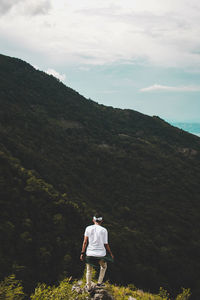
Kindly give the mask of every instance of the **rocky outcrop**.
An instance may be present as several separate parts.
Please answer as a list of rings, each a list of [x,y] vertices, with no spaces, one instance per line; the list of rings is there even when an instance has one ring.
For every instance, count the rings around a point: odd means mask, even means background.
[[[94,288],[94,289],[91,294],[91,299],[96,300],[114,300],[114,299],[109,293],[106,289],[102,288]]]
[[[92,283],[92,288],[91,292],[88,292],[88,297],[87,295],[85,299],[92,300],[115,300],[109,292],[108,290],[107,292],[106,286],[104,287],[97,287],[95,283]],[[73,284],[72,290],[76,291],[79,294],[85,293],[87,291],[86,287],[81,287],[83,286],[83,282],[82,281],[78,281],[74,286]]]

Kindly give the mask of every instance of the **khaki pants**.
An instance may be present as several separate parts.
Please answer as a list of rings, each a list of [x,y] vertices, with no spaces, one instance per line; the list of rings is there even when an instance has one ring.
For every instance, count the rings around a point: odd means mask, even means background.
[[[100,270],[99,274],[98,283],[101,284],[103,280],[107,267],[107,263],[105,261],[101,260],[99,262],[100,266]],[[90,290],[91,286],[92,274],[93,267],[91,265],[87,264],[86,265],[87,269],[86,274],[86,280],[87,286]]]

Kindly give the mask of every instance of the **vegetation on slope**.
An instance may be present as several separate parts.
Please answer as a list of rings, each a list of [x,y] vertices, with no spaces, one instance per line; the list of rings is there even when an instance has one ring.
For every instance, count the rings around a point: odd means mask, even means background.
[[[49,299],[58,300],[67,299],[71,300],[75,299],[76,300],[95,299],[95,291],[90,295],[84,288],[85,285],[84,278],[80,282],[74,281],[70,278],[66,278],[62,281],[56,286],[48,286],[45,284],[38,284],[33,293],[29,297],[24,293],[22,285],[20,281],[16,279],[14,275],[11,275],[3,280],[0,284],[0,299],[7,300],[23,300],[27,299],[36,300],[51,300]],[[162,288],[161,287],[158,294],[153,294],[136,289],[132,284],[126,287],[114,285],[107,282],[103,290],[104,294],[98,294],[99,299],[111,299],[110,296],[111,296],[113,300],[127,300],[131,299],[142,300],[168,300],[172,299],[167,291]],[[174,300],[188,300],[190,296],[190,289],[183,289],[181,293],[178,294]]]
[[[200,263],[198,259],[200,247],[200,234],[198,225],[200,221],[199,183],[200,179],[200,139],[168,124],[157,117],[150,117],[131,110],[122,110],[104,106],[86,99],[51,76],[36,70],[25,62],[1,55],[0,60],[0,157],[1,161],[0,184],[1,224],[0,275],[1,279],[14,272],[24,283],[27,290],[33,288],[36,282],[45,282],[50,284],[70,275],[77,276],[83,271],[79,261],[79,256],[84,228],[89,222],[93,211],[101,210],[105,218],[105,226],[109,229],[111,245],[117,261],[107,274],[111,281],[125,284],[133,283],[142,288],[153,291],[162,286],[175,293],[183,286],[192,288],[194,298],[199,292]]]
[[[80,273],[77,259],[72,260],[71,253],[75,259],[79,253],[79,242],[77,238],[81,239],[81,225],[84,221],[80,209],[77,204],[70,202],[65,194],[59,194],[52,186],[44,181],[33,171],[28,171],[20,165],[19,161],[11,157],[7,154],[0,152],[0,161],[1,167],[0,171],[1,185],[1,217],[0,238],[1,246],[0,250],[1,268],[0,270],[1,278],[8,274],[13,272],[25,281],[26,288],[30,289],[39,281],[53,282],[61,276],[69,275],[72,270],[74,275]]]

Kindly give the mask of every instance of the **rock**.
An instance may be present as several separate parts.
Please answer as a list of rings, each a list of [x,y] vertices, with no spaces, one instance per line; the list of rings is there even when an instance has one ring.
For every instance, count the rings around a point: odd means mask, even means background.
[[[95,300],[114,300],[114,299],[109,293],[106,289],[107,288],[97,287],[95,283],[92,282],[92,290],[89,294],[88,292],[88,298],[86,299]],[[82,286],[81,288],[82,282],[80,281],[73,285],[72,290],[79,294],[87,292],[87,291],[86,287],[82,288]],[[131,298],[130,300],[132,300]]]
[[[77,294],[81,294],[82,292],[82,288],[78,285],[73,285],[72,290],[73,292],[74,290]]]
[[[114,299],[109,293],[106,289],[100,288],[94,288],[93,292],[91,294],[91,300],[114,300]]]

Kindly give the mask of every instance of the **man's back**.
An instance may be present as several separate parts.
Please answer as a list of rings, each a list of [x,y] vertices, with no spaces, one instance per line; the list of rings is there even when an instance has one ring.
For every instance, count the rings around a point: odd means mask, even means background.
[[[108,234],[106,228],[103,227],[95,224],[96,225],[91,225],[87,227],[84,235],[89,238],[88,239],[89,244],[88,245],[86,255],[88,256],[92,256],[101,257],[106,255],[106,250],[104,244],[107,244],[108,242]]]
[[[91,283],[92,276],[92,272],[93,262],[91,262],[91,260],[95,260],[100,266],[100,271],[97,286],[101,286],[103,281],[104,276],[107,268],[107,261],[106,250],[109,252],[113,260],[114,257],[111,251],[110,247],[108,243],[108,233],[106,229],[100,225],[103,221],[103,217],[99,214],[95,214],[93,217],[93,221],[94,225],[89,225],[91,226],[86,227],[82,248],[82,249],[80,258],[82,262],[84,259],[85,249],[86,251],[86,262],[87,270],[86,275],[87,289],[90,293],[92,286],[92,281]],[[87,246],[87,251],[86,249]]]

